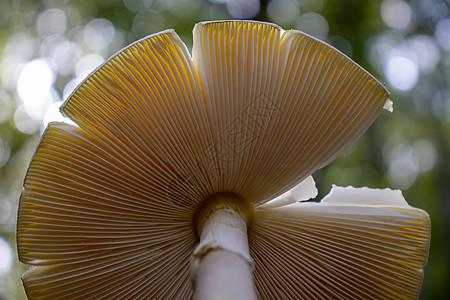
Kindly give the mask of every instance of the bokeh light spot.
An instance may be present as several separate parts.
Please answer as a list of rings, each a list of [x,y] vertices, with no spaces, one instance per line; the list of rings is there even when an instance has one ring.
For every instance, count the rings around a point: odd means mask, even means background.
[[[438,44],[444,49],[448,51],[450,51],[450,19],[440,19],[436,25],[435,32],[435,36]]]
[[[270,19],[281,26],[290,24],[294,22],[297,18],[299,14],[300,10],[298,2],[293,0],[271,0],[268,5],[267,10],[268,16],[269,14]]]
[[[320,39],[324,40],[327,38],[329,31],[329,26],[327,21],[321,14],[317,13],[307,13],[302,15],[301,15],[297,21],[296,28],[309,34]]]
[[[260,2],[257,0],[230,0],[226,2],[226,6],[229,13],[232,16],[239,19],[250,19],[257,15],[260,9]]]
[[[0,275],[4,275],[9,273],[11,271],[13,263],[13,252],[11,248],[11,247],[7,241],[0,237]]]
[[[102,18],[98,18],[89,22],[85,27],[83,31],[83,38],[85,42],[88,47],[95,51],[101,51],[106,49],[110,45],[113,40],[115,32],[114,26],[111,21]]]
[[[1,66],[0,70],[2,71],[1,83],[3,87],[10,89],[15,89],[16,87],[18,78],[20,74],[20,70],[23,66],[26,63],[30,60],[35,56],[35,50],[38,48],[39,42],[38,40],[26,34],[21,33],[17,33],[10,37],[2,53],[1,58]]]
[[[80,59],[76,65],[75,72],[76,77],[83,79],[86,77],[100,65],[104,62],[104,58],[102,56],[94,54],[89,54],[84,56]]]
[[[419,159],[417,154],[415,150],[412,146],[405,142],[399,144],[392,149],[388,155],[389,163],[388,174],[388,179],[391,186],[395,188],[406,189],[412,186],[417,178],[419,171]]]
[[[398,90],[402,91],[406,91],[410,90],[417,84],[419,77],[419,73],[417,64],[410,59],[406,57],[400,56],[394,56],[389,58],[385,66],[385,75],[387,79],[392,86]]]
[[[16,110],[14,116],[14,123],[16,128],[21,132],[25,134],[29,134],[29,135],[33,134],[39,130],[40,121],[30,116],[26,111],[24,107],[24,105],[20,105]]]
[[[332,36],[334,37],[330,37],[329,40],[333,46],[346,55],[351,58],[352,54],[352,47],[349,41],[343,37],[339,36]]]
[[[381,9],[381,16],[386,25],[394,29],[404,30],[407,29],[410,24],[412,16],[410,15],[412,14],[411,9],[408,4],[404,1],[400,0],[387,0],[382,2]]]
[[[420,173],[424,173],[429,171],[435,166],[437,162],[438,156],[437,150],[433,143],[426,139],[421,139],[413,143],[413,147],[418,156],[419,169]]]
[[[437,118],[443,122],[450,122],[450,90],[444,89],[435,92],[431,99],[431,108],[433,112],[436,117]]]
[[[56,8],[52,8],[42,12],[38,17],[36,26],[40,36],[45,37],[51,35],[64,33],[67,27],[67,17],[65,11],[61,9]]]
[[[418,170],[417,166],[407,157],[399,157],[392,162],[389,167],[388,172],[388,179],[391,186],[395,188],[406,189],[412,186],[417,178]]]
[[[65,36],[54,36],[47,37],[41,44],[40,51],[42,55],[49,58],[54,65],[56,71],[60,74],[64,76],[70,76],[73,70],[76,63],[80,57],[81,53],[79,46],[75,42],[69,41]]]
[[[414,37],[411,41],[411,49],[414,53],[418,63],[421,72],[429,73],[434,70],[435,67],[439,61],[440,57],[440,52],[438,47],[435,42],[435,41],[432,37],[424,35],[419,35]]]
[[[134,17],[133,22],[132,30],[136,38],[141,38],[146,36],[150,33],[155,33],[165,29],[165,20],[163,16],[159,12],[150,10],[151,11],[144,11],[139,13]]]
[[[40,58],[27,63],[21,72],[17,84],[17,91],[20,98],[28,115],[36,119],[41,119],[48,105],[50,105],[53,101],[52,86],[55,79],[55,75],[47,60]]]

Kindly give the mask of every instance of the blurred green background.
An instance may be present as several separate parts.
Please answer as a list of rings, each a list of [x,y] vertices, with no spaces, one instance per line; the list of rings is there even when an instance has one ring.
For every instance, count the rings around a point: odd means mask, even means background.
[[[18,200],[26,170],[42,131],[50,120],[61,120],[57,108],[77,84],[105,59],[129,43],[152,33],[170,28],[174,29],[191,49],[193,25],[199,21],[221,19],[253,19],[274,22],[286,29],[295,28],[306,32],[333,45],[386,83],[394,103],[393,114],[384,111],[367,133],[339,158],[330,165],[314,174],[322,197],[328,193],[332,184],[402,189],[405,197],[411,205],[425,209],[430,214],[432,222],[432,235],[431,250],[420,299],[450,299],[450,184],[449,154],[450,150],[450,1],[428,0],[405,1],[401,0],[281,0],[262,1],[254,0],[102,0],[98,1],[86,0],[0,0],[0,299],[25,299],[19,276],[28,268],[17,260],[15,241],[15,225]]]

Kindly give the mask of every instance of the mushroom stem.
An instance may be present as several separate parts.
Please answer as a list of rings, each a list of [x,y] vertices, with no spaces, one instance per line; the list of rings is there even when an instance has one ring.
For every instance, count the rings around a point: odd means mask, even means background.
[[[192,273],[195,286],[195,299],[201,300],[238,299],[257,299],[255,291],[252,274],[253,262],[249,254],[247,231],[253,215],[252,205],[246,202],[240,196],[230,193],[218,193],[206,201],[202,206],[198,208],[194,218],[197,232],[200,237],[200,241],[193,254]]]

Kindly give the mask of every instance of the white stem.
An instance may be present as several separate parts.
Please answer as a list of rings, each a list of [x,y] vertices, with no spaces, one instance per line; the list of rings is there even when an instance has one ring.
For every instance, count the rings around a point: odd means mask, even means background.
[[[195,299],[200,300],[244,299],[249,300],[256,299],[255,291],[252,274],[253,262],[249,254],[247,228],[252,216],[252,207],[235,195],[227,193],[222,193],[209,199],[207,205],[203,206],[196,215],[196,226],[200,236],[200,243],[193,252],[192,273],[195,284]]]

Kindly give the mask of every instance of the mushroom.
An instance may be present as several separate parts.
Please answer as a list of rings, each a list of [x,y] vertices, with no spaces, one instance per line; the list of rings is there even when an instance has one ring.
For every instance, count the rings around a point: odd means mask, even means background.
[[[22,276],[29,299],[104,299],[252,299],[315,298],[416,298],[420,289],[429,248],[429,219],[426,212],[409,206],[398,191],[336,188],[319,204],[301,201],[317,195],[311,174],[337,157],[369,127],[389,100],[387,90],[375,78],[334,48],[297,30],[285,31],[273,24],[248,21],[199,22],[194,29],[194,43],[192,57],[174,30],[163,31],[133,43],[109,59],[78,86],[61,108],[62,113],[77,124],[49,123],[27,172],[18,212],[17,241],[20,261],[34,266]]]

